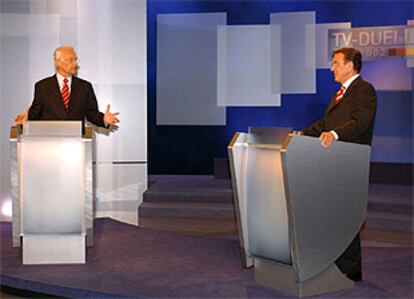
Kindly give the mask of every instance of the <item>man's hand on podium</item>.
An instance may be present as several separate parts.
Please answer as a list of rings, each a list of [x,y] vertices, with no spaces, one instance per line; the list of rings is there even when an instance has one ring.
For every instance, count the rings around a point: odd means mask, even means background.
[[[332,132],[323,132],[320,136],[319,138],[321,142],[321,145],[326,148],[331,146],[332,144],[336,139]]]
[[[331,133],[333,132],[323,132],[320,136],[319,138],[321,142],[321,145],[326,148],[331,146],[332,144],[336,139],[336,137]],[[301,131],[292,131],[292,133],[290,134],[297,135],[303,135],[303,132]]]
[[[112,125],[111,126],[116,124],[119,123],[119,119],[117,117],[119,114],[119,112],[111,113],[110,110],[110,106],[108,103],[106,110],[104,114],[104,120],[105,124],[110,125]]]
[[[15,116],[14,121],[14,126],[21,125],[23,125],[26,120],[28,119],[28,115],[29,107],[27,107],[25,111],[22,113]]]

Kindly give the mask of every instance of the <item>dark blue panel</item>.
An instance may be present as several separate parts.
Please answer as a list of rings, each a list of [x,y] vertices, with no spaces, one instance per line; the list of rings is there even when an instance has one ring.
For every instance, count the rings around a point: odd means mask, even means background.
[[[377,113],[375,127],[375,136],[397,136],[407,138],[413,138],[413,92],[386,92],[382,91],[377,93],[378,97]]]
[[[259,1],[161,1],[151,0],[147,2],[148,22],[148,107],[149,173],[205,174],[213,172],[213,158],[227,157],[227,145],[236,131],[247,131],[248,126],[284,126],[302,129],[323,115],[330,98],[338,88],[338,84],[333,81],[333,77],[329,70],[317,70],[317,93],[301,95],[282,95],[282,106],[277,108],[227,108],[227,126],[156,126],[156,14],[163,13],[226,12],[229,25],[246,24],[269,24],[269,14],[276,12],[303,11],[316,11],[316,23],[343,22],[351,22],[353,27],[403,25],[410,19],[414,19],[414,8],[413,1]],[[410,99],[408,93],[380,94],[379,104],[375,135],[404,139],[412,137],[413,92]],[[397,152],[389,154],[384,161],[399,162],[406,162],[408,157],[399,158],[399,153],[408,151],[397,148]],[[375,154],[381,162],[381,142],[375,144]]]

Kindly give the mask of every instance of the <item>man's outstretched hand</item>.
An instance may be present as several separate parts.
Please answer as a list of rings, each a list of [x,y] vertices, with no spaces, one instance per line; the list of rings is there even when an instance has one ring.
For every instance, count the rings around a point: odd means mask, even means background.
[[[27,107],[25,111],[22,113],[15,116],[14,120],[14,124],[15,126],[19,125],[23,125],[27,120],[28,119],[28,115],[29,107]]]
[[[108,103],[106,110],[104,114],[104,122],[109,125],[114,125],[118,123],[119,123],[119,119],[117,117],[119,114],[119,112],[115,112],[115,113],[110,112],[110,106]]]

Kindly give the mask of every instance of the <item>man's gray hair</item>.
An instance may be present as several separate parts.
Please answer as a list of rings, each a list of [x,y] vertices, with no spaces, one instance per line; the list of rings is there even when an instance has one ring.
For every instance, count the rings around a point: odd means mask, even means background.
[[[62,50],[69,49],[73,51],[74,51],[74,48],[70,46],[65,45],[61,46],[55,49],[54,54],[53,52],[54,60],[56,60],[60,59],[62,54],[61,55]]]

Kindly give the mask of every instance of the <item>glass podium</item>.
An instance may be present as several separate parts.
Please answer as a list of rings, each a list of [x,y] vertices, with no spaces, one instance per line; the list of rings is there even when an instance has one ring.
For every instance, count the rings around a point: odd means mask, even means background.
[[[345,250],[359,231],[365,219],[367,205],[370,151],[370,146],[337,141],[329,148],[322,147],[318,138],[288,134],[291,129],[281,128],[251,128],[248,133],[237,132],[228,147],[231,172],[243,265],[247,267],[254,267],[256,282],[298,296],[309,296],[352,287],[354,283],[345,276],[335,265],[335,261]]]
[[[82,121],[27,121],[23,127],[12,127],[10,139],[11,151],[11,168],[13,215],[12,214],[13,234],[13,246],[18,247],[22,246],[23,258],[23,264],[51,264],[86,263],[86,246],[93,246],[93,218],[92,133],[92,128],[87,128],[82,136]]]

